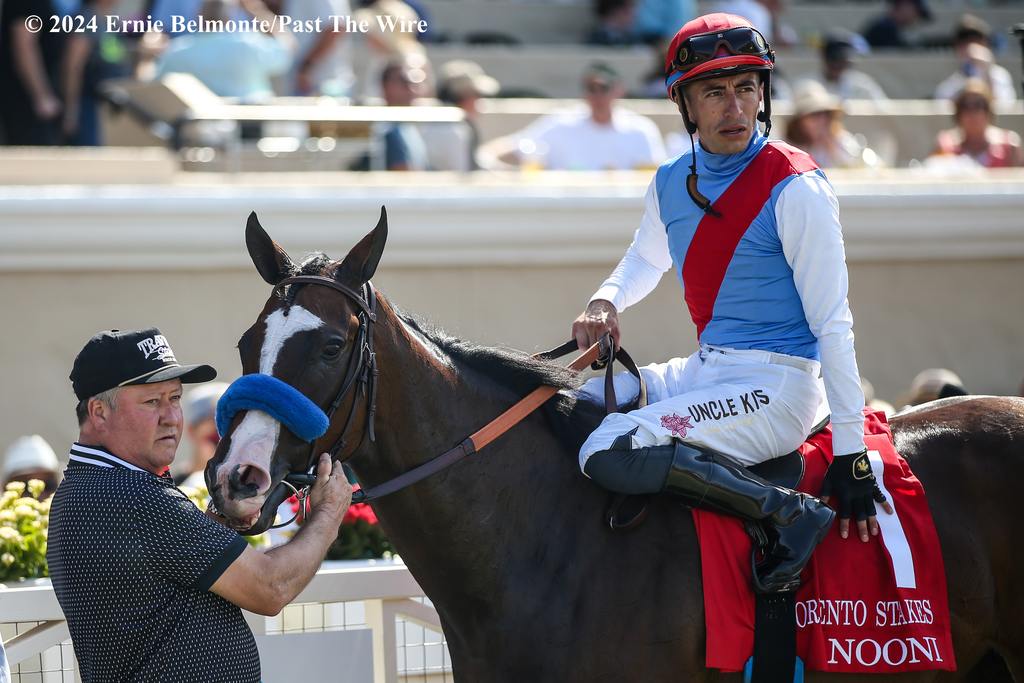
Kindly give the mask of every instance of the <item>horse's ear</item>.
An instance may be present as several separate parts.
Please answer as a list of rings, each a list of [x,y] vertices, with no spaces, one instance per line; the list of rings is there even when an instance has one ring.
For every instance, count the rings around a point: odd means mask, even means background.
[[[360,285],[368,281],[373,277],[383,252],[387,237],[388,229],[386,209],[383,205],[377,226],[358,243],[349,253],[335,271],[335,278],[339,280],[347,280]]]
[[[277,243],[273,241],[262,227],[254,210],[249,215],[246,228],[246,245],[254,265],[261,276],[268,284],[275,285],[294,272],[295,267],[289,256]]]

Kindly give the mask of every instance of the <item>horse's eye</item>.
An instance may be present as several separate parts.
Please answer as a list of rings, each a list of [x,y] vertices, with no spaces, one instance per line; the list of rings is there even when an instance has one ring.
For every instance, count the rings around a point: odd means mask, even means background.
[[[338,357],[342,348],[342,344],[339,342],[331,342],[324,347],[323,356],[328,359],[334,359]]]

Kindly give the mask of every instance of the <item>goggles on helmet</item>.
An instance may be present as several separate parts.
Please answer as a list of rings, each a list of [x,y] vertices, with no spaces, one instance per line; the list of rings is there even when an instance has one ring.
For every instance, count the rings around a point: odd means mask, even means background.
[[[767,57],[769,53],[768,44],[761,33],[750,27],[736,27],[725,31],[693,36],[680,45],[672,61],[673,69],[685,71],[699,64],[715,58],[723,46],[730,55],[747,55]]]
[[[671,61],[671,68],[666,83],[670,88],[679,81],[686,79],[688,73],[708,62],[729,57],[748,57],[751,61],[741,64],[747,68],[762,66],[770,69],[774,61],[774,53],[761,33],[752,27],[740,26],[721,31],[711,32],[694,36],[681,43]],[[697,70],[712,76],[712,69],[706,68]]]

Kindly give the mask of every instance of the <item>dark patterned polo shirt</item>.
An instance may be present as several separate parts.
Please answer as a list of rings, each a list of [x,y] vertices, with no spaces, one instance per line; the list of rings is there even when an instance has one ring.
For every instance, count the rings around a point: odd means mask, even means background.
[[[75,444],[71,449],[69,462],[51,505],[47,557],[53,588],[67,620],[83,683],[121,681],[255,682],[261,679],[256,643],[239,607],[210,592],[210,587],[247,546],[244,538],[207,517],[166,477],[156,476],[99,448]]]

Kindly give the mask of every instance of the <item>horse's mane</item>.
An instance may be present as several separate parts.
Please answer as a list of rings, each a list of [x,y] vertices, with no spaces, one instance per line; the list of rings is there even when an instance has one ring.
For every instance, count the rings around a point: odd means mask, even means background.
[[[392,304],[396,314],[407,327],[450,359],[456,370],[466,369],[476,371],[515,392],[524,395],[541,385],[553,386],[559,390],[558,395],[542,407],[554,431],[567,450],[575,454],[589,434],[595,429],[605,415],[603,406],[578,398],[574,391],[582,384],[584,378],[557,363],[534,358],[525,352],[509,348],[489,347],[454,337],[442,329],[400,310]],[[323,275],[334,262],[322,252],[315,252],[306,256],[291,275]]]
[[[581,381],[574,373],[552,362],[536,359],[521,351],[507,348],[485,346],[454,337],[443,330],[403,312],[396,311],[401,321],[419,335],[433,344],[458,366],[474,369],[517,392],[527,392],[542,384],[561,389],[576,389]]]
[[[454,337],[441,329],[417,319],[411,315],[396,310],[397,315],[407,327],[435,346],[452,361],[456,368],[472,369],[523,395],[541,385],[551,386],[560,390],[555,399],[547,402],[543,408],[554,430],[566,449],[575,453],[604,416],[603,408],[592,402],[578,398],[574,391],[582,384],[583,378],[555,362],[537,359],[519,350],[481,345]]]

